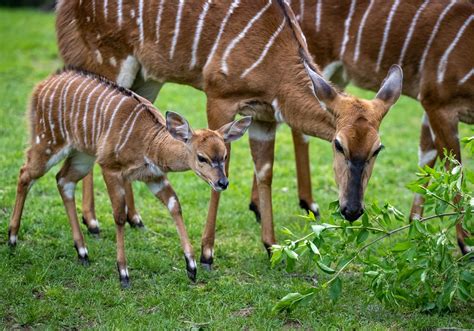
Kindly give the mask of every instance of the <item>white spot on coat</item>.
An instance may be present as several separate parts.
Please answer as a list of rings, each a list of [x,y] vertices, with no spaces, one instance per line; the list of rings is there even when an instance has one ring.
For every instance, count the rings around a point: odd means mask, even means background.
[[[67,199],[72,200],[74,197],[76,183],[72,182],[65,182],[64,178],[61,178],[58,183],[63,193]]]
[[[275,130],[273,129],[269,130],[264,126],[259,123],[254,121],[250,126],[248,131],[250,139],[258,141],[271,141],[275,139]]]
[[[131,88],[139,69],[139,62],[134,56],[130,55],[122,62],[119,74],[117,78],[117,84],[124,87],[129,88]]]
[[[115,57],[113,56],[109,58],[109,62],[111,66],[112,65],[114,67],[118,66],[117,65],[117,62]]]
[[[420,149],[419,150],[419,166],[422,167],[435,159],[437,155],[437,150],[433,149],[428,151],[424,151]]]
[[[103,60],[101,52],[98,50],[95,51],[95,55],[96,61],[100,64],[104,63],[103,62]]]
[[[87,254],[88,256],[88,253],[87,248],[83,247],[79,247],[78,250],[78,254],[82,257],[84,258]]]
[[[272,166],[272,164],[270,163],[266,163],[257,171],[256,172],[256,177],[258,181],[260,181],[264,179],[267,175],[270,170],[271,170]]]
[[[175,197],[173,196],[171,196],[168,201],[167,206],[167,207],[169,211],[173,211],[177,204],[177,201]]]

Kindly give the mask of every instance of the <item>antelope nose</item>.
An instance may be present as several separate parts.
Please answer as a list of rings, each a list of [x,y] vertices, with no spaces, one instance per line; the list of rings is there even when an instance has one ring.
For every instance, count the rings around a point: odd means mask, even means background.
[[[223,190],[224,190],[228,187],[229,183],[228,179],[224,177],[225,178],[220,178],[217,183],[218,187],[222,189]]]
[[[355,221],[363,214],[364,210],[362,207],[358,207],[354,208],[345,206],[341,210],[341,212],[345,219],[351,222]]]

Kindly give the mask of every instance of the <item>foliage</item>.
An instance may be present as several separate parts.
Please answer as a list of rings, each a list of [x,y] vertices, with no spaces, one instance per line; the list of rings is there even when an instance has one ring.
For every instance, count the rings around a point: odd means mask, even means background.
[[[334,212],[328,223],[318,223],[312,214],[306,218],[312,231],[302,238],[297,238],[288,228],[283,231],[294,239],[286,240],[285,245],[273,245],[272,267],[285,262],[287,272],[294,270],[297,262],[306,259],[323,273],[330,275],[329,280],[299,293],[291,293],[282,298],[274,307],[274,311],[291,310],[297,305],[307,301],[321,290],[328,289],[330,298],[334,301],[341,297],[343,283],[341,273],[356,262],[355,271],[361,272],[367,278],[372,297],[389,307],[405,306],[426,311],[443,311],[452,309],[456,302],[472,302],[473,294],[474,272],[472,262],[473,252],[463,256],[457,256],[457,246],[454,234],[455,227],[462,222],[464,229],[469,233],[474,233],[474,201],[468,182],[473,183],[472,178],[468,171],[451,156],[446,156],[445,162],[449,162],[450,168],[446,169],[443,162],[439,162],[436,168],[425,167],[420,169],[416,181],[408,185],[409,189],[425,198],[424,208],[425,213],[432,216],[414,220],[408,225],[399,225],[406,222],[406,217],[389,203],[382,206],[375,204],[370,205],[360,220],[351,224],[341,219],[337,202],[331,204]],[[395,234],[405,230],[409,231],[406,235],[393,238]],[[389,241],[389,245],[381,246],[377,244],[384,240]],[[474,242],[472,238],[467,238],[466,243],[472,246]]]

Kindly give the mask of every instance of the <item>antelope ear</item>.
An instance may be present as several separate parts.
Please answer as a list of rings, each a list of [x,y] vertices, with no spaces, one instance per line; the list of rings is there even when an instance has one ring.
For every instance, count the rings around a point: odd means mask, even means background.
[[[313,84],[314,92],[320,102],[324,103],[329,105],[335,99],[338,94],[331,84],[325,80],[322,76],[315,71],[305,62],[304,64]],[[330,112],[331,110],[329,107],[328,109]]]
[[[392,65],[386,77],[382,83],[380,88],[375,98],[382,101],[385,105],[385,111],[382,115],[382,117],[386,114],[392,105],[397,101],[400,96],[402,91],[403,73],[402,68],[398,65]]]
[[[223,137],[225,143],[229,143],[238,139],[242,137],[245,133],[249,127],[252,121],[252,116],[247,116],[237,120],[229,123],[223,126],[217,130]]]
[[[166,114],[166,127],[168,132],[170,133],[172,137],[185,143],[187,143],[191,138],[193,134],[192,130],[188,123],[186,119],[179,114],[171,111],[167,111]]]

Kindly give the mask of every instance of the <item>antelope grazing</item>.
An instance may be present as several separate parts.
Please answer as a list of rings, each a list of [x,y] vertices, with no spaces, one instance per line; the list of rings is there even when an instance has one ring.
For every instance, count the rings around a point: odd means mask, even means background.
[[[397,63],[404,68],[404,83],[403,94],[419,100],[425,110],[422,123],[419,153],[419,166],[433,166],[438,156],[443,154],[443,148],[453,152],[460,162],[461,158],[458,136],[458,120],[470,124],[474,123],[474,65],[472,53],[474,46],[474,5],[472,1],[425,0],[400,0],[340,1],[336,3],[320,0],[293,1],[293,6],[309,44],[309,49],[322,69],[325,76],[343,87],[350,81],[361,87],[376,90],[383,78],[384,72],[393,63]],[[412,219],[421,217],[423,200],[418,194],[414,200],[411,212]],[[457,229],[458,242],[463,253],[467,253],[468,249],[464,243],[465,234],[460,224]]]
[[[374,101],[361,100],[338,92],[322,78],[309,55],[305,41],[290,7],[283,1],[228,0],[174,1],[155,0],[143,1],[70,0],[59,2],[56,23],[60,51],[65,62],[101,74],[151,100],[155,99],[164,82],[175,82],[192,86],[205,92],[207,96],[207,117],[210,128],[217,128],[230,121],[238,114],[248,115],[254,117],[249,132],[251,150],[254,163],[261,217],[262,241],[267,249],[276,242],[274,235],[271,190],[276,124],[284,122],[297,131],[335,143],[336,178],[339,184],[342,213],[351,221],[360,216],[363,208],[363,194],[380,144],[378,128],[383,116],[398,97],[401,86],[401,69],[394,67]],[[215,226],[219,196],[218,192],[212,192],[206,227],[203,234],[201,262],[205,267],[210,268],[213,261]],[[297,144],[296,158],[307,157],[307,147],[300,149]],[[358,166],[344,166],[344,159],[355,162]],[[332,111],[325,111],[314,94]],[[348,189],[348,182],[357,186]],[[309,207],[312,201],[304,200]]]
[[[117,251],[117,264],[121,285],[126,288],[129,284],[129,277],[125,258],[124,229],[126,222],[125,181],[139,180],[145,182],[151,191],[168,209],[175,222],[184,252],[188,277],[194,281],[196,277],[196,265],[193,251],[184,225],[179,200],[166,177],[166,172],[192,170],[218,192],[226,189],[228,182],[224,168],[227,153],[225,144],[242,137],[251,122],[251,117],[246,117],[225,125],[216,131],[206,129],[193,131],[186,120],[176,113],[168,112],[165,119],[148,101],[123,88],[119,88],[112,83],[91,74],[71,70],[67,70],[50,77],[38,86],[34,91],[29,113],[31,136],[26,162],[20,170],[16,201],[9,228],[9,245],[16,245],[23,207],[29,190],[35,181],[44,175],[53,166],[62,160],[67,159],[56,177],[58,188],[64,204],[72,230],[74,244],[81,262],[88,264],[88,253],[77,218],[74,194],[76,183],[89,173],[95,161],[100,165],[112,205],[116,229]]]

